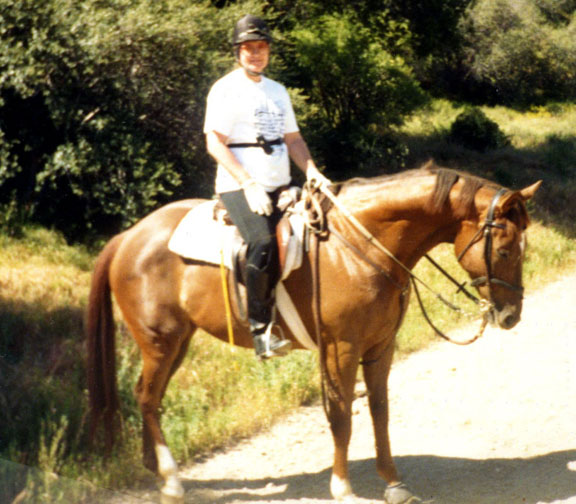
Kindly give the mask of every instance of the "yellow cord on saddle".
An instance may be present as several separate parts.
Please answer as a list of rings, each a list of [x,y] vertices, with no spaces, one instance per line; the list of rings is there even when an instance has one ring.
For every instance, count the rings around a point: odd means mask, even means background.
[[[226,269],[224,263],[224,252],[222,247],[220,253],[220,268],[224,300],[226,316],[229,342],[232,347],[235,345],[233,328],[231,307],[226,273]]]

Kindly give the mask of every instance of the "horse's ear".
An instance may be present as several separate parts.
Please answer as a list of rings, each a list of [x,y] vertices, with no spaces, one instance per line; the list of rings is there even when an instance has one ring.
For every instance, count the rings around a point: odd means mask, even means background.
[[[540,180],[535,183],[519,191],[518,191],[520,195],[524,201],[527,201],[532,198],[541,185],[542,184],[542,180]]]
[[[529,218],[524,203],[532,198],[542,183],[542,180],[541,180],[519,191],[513,191],[506,194],[499,203],[496,210],[496,214],[507,218],[515,222],[523,228],[526,228],[529,222]]]
[[[515,207],[519,200],[524,203],[533,197],[536,192],[542,184],[542,180],[541,180],[521,190],[516,191],[512,191],[505,194],[499,202],[497,208],[497,212],[501,215],[505,215],[510,209]]]

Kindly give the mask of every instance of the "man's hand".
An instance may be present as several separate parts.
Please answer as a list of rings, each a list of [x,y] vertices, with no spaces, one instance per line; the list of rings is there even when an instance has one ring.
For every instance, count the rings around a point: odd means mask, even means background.
[[[317,187],[321,189],[326,189],[333,183],[326,177],[314,166],[309,166],[306,171],[307,181],[312,184],[313,187]]]
[[[270,216],[273,210],[272,201],[265,189],[253,179],[249,179],[241,185],[249,206],[252,212],[262,215]]]

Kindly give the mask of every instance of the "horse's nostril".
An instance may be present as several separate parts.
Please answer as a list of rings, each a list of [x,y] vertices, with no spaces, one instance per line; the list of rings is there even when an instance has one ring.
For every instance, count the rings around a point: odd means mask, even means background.
[[[517,321],[517,317],[513,315],[509,315],[505,317],[502,324],[504,328],[509,328],[513,327],[516,323]]]

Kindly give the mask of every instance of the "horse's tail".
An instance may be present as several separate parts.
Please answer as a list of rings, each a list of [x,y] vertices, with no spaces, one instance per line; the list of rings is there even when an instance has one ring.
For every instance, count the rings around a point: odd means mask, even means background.
[[[87,382],[89,395],[90,417],[90,440],[93,441],[99,422],[103,421],[107,451],[112,448],[118,428],[117,416],[119,405],[116,376],[115,341],[115,326],[113,314],[111,291],[109,278],[110,266],[121,242],[121,235],[117,235],[107,244],[98,257],[94,268],[88,302],[85,325],[87,341]]]

